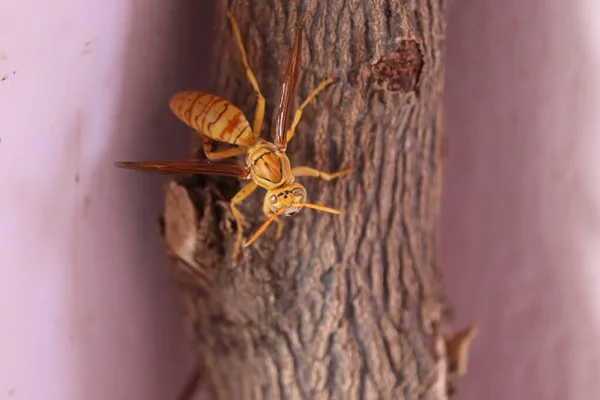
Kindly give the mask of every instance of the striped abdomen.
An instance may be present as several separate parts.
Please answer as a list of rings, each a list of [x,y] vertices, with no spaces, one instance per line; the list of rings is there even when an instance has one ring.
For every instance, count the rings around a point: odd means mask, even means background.
[[[251,146],[253,142],[252,130],[244,114],[236,107],[229,102],[223,99],[213,95],[195,91],[185,91],[174,94],[170,102],[170,107],[174,114],[191,128],[215,140],[228,143],[244,146]]]

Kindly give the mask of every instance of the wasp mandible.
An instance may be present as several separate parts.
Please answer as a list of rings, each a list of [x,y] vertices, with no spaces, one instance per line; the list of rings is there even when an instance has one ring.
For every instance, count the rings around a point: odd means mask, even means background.
[[[212,143],[204,143],[203,149],[207,159],[201,160],[126,162],[116,162],[117,167],[153,172],[214,175],[227,176],[250,181],[231,200],[230,206],[237,225],[237,235],[233,255],[234,260],[239,259],[243,236],[242,221],[243,217],[237,206],[260,186],[267,191],[264,199],[263,210],[267,220],[243,246],[252,244],[273,221],[277,223],[276,240],[282,236],[283,224],[279,215],[292,216],[305,207],[336,214],[345,212],[307,202],[307,190],[300,184],[294,182],[295,177],[304,176],[317,177],[327,181],[349,174],[353,169],[349,168],[333,173],[328,173],[306,166],[292,167],[286,153],[287,143],[292,139],[304,109],[317,94],[334,81],[331,77],[324,80],[312,91],[296,110],[290,128],[286,129],[289,118],[289,113],[299,74],[302,24],[298,25],[279,99],[274,111],[271,127],[273,142],[259,138],[265,110],[265,99],[261,92],[255,76],[249,65],[237,21],[229,11],[227,15],[230,20],[245,71],[257,97],[256,109],[252,128],[242,112],[228,101],[213,95],[197,91],[185,91],[177,93],[170,99],[170,108],[177,117],[197,133],[214,140],[237,146],[213,152]],[[246,153],[246,165],[214,161],[238,156]]]

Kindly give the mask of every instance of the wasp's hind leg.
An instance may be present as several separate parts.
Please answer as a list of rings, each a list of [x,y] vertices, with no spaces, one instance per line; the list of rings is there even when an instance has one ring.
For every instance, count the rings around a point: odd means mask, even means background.
[[[236,147],[230,148],[214,151],[212,149],[212,140],[206,138],[203,145],[203,150],[208,160],[216,160],[229,158],[243,154],[248,150],[244,147]]]
[[[253,126],[253,135],[255,142],[259,138],[265,111],[265,99],[261,92],[255,76],[248,63],[246,51],[244,47],[240,32],[239,27],[235,18],[231,12],[228,12],[227,15],[231,21],[232,27],[245,69],[247,77],[253,88],[257,97],[257,102]]]

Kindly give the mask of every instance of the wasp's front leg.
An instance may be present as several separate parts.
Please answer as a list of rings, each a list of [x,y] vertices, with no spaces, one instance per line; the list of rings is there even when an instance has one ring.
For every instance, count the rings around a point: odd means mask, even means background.
[[[243,221],[243,217],[241,213],[236,206],[253,193],[257,186],[255,182],[251,181],[250,183],[243,188],[232,198],[230,207],[236,221],[237,227],[237,232],[236,241],[232,257],[234,261],[237,261],[242,247],[242,239],[243,229],[242,225]]]
[[[277,228],[275,236],[275,239],[278,240],[281,238],[284,226],[284,222],[278,217],[277,216],[274,220],[277,224]],[[264,215],[268,218],[272,216],[273,214],[270,210],[267,197],[265,197],[265,200],[263,206],[263,211]]]

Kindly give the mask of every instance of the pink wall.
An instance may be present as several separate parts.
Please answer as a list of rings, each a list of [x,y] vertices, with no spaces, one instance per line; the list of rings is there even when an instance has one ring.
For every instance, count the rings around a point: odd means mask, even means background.
[[[168,132],[181,127],[168,109],[168,97],[175,91],[192,86],[205,89],[207,69],[204,60],[210,59],[209,25],[213,12],[191,7],[193,0],[157,1],[91,1],[60,0],[52,1],[0,1],[0,76],[7,74],[0,84],[0,168],[3,172],[0,189],[0,398],[77,400],[136,399],[173,399],[191,368],[190,344],[182,330],[182,310],[164,267],[156,221],[161,209],[161,179],[117,170],[111,163],[124,158],[187,156],[187,136]]]
[[[190,347],[181,326],[181,309],[166,273],[154,222],[161,209],[161,179],[116,170],[111,165],[115,159],[186,156],[187,137],[168,132],[182,130],[165,105],[170,94],[182,88],[206,88],[211,12],[190,7],[194,0],[78,2],[73,0],[0,2],[0,91],[0,169],[4,172],[0,189],[0,398],[81,400],[173,398],[191,368]],[[600,10],[594,1],[577,0],[568,8],[556,0],[503,1],[451,0],[448,46],[447,128],[449,147],[442,227],[441,259],[458,317],[457,328],[476,320],[482,325],[471,356],[471,372],[458,390],[461,399],[596,399],[600,390],[600,325],[598,220],[600,201],[600,175],[593,157],[598,152],[599,102],[600,27],[594,29]]]
[[[482,325],[470,361],[471,371],[460,389],[459,399],[471,400],[494,399],[595,400],[600,398],[600,171],[594,157],[600,155],[599,81],[600,65],[600,6],[597,2],[580,0],[567,3],[556,0],[517,0],[501,1],[462,0],[450,2],[446,118],[450,154],[447,163],[442,222],[441,260],[457,315],[457,328],[476,320]]]

